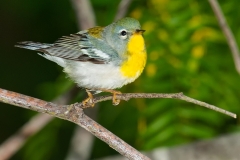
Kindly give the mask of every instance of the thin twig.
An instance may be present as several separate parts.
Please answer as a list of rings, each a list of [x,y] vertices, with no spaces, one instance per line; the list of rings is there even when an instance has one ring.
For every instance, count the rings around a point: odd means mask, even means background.
[[[236,114],[230,112],[212,105],[206,103],[186,96],[182,93],[173,93],[169,94],[167,93],[163,94],[159,93],[124,93],[122,94],[117,96],[118,99],[127,101],[132,98],[170,98],[183,100],[188,102],[196,104],[200,106],[207,107],[205,108],[211,109],[218,112],[225,114],[234,118],[238,117],[237,116]],[[110,95],[108,96],[100,96],[93,99],[93,102],[96,103],[112,99],[112,96]],[[91,106],[90,104],[87,106],[83,106],[82,103],[75,103],[74,105],[78,107],[86,108]]]
[[[219,4],[217,0],[208,0],[215,14],[221,28],[227,40],[227,42],[230,48],[233,58],[235,65],[235,67],[238,73],[240,74],[240,54],[238,46],[231,30],[228,24],[227,23],[222,11]]]
[[[149,160],[149,158],[145,156],[141,153],[116,136],[106,129],[94,121],[86,115],[84,113],[82,109],[73,105],[59,105],[24,95],[14,92],[9,91],[2,89],[0,89],[0,102],[3,102],[9,104],[32,110],[43,113],[46,113],[53,116],[70,121],[84,128],[100,139],[106,143],[111,147],[127,158],[134,160]]]
[[[117,13],[114,19],[114,21],[115,21],[124,17],[125,16],[132,1],[133,0],[121,0],[120,4],[119,4]]]

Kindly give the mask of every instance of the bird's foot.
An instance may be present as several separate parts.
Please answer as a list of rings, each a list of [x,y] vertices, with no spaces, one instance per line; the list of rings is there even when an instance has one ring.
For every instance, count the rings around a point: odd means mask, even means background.
[[[109,92],[113,94],[112,103],[112,104],[116,106],[117,105],[120,103],[120,99],[117,99],[117,95],[123,94],[119,91],[110,89],[98,89],[105,92]]]
[[[123,94],[119,91],[115,91],[115,89],[113,93],[112,91],[113,97],[112,101],[113,105],[117,106],[115,105],[118,105],[120,103],[120,99],[117,99],[117,95]]]
[[[95,103],[93,101],[93,97],[92,93],[88,90],[86,88],[87,95],[88,93],[88,98],[86,98],[86,99],[82,101],[83,107],[81,108],[87,108],[88,106],[93,107],[94,107]]]

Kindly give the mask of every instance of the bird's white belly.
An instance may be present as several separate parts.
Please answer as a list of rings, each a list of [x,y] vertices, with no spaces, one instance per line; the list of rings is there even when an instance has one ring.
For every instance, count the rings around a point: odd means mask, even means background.
[[[128,78],[123,76],[119,68],[120,67],[115,66],[112,64],[95,64],[88,62],[71,62],[65,66],[64,70],[69,76],[72,79],[81,87],[92,89],[102,88],[103,89],[113,89],[122,87],[122,86],[132,82],[138,77],[132,78]]]

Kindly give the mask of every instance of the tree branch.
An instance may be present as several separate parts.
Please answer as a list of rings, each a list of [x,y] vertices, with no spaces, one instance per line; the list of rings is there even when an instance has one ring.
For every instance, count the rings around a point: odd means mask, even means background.
[[[14,92],[9,91],[2,89],[0,89],[0,102],[2,102],[13,105],[43,113],[46,113],[53,116],[70,121],[84,128],[103,141],[109,145],[109,146],[117,151],[124,156],[130,159],[137,160],[149,160],[149,158],[145,156],[122,140],[100,125],[84,114],[82,108],[77,107],[74,105],[59,105],[49,102],[44,101],[36,98],[31,97]]]
[[[75,12],[77,16],[78,28],[81,28],[82,30],[87,29],[91,27],[94,27],[96,23],[95,16],[94,12],[89,0],[71,0],[72,2],[73,7],[75,10]]]
[[[238,46],[231,30],[227,23],[222,11],[219,4],[217,0],[208,0],[218,21],[221,28],[227,40],[227,42],[230,48],[233,58],[235,65],[235,67],[238,73],[240,74],[240,54]]]
[[[2,143],[0,147],[0,159],[5,160],[9,159],[12,155],[16,153],[24,144],[29,137],[36,133],[44,127],[48,122],[52,120],[53,117],[50,116],[45,114],[38,114],[31,119],[23,126],[22,126],[20,130],[13,135]]]
[[[82,103],[77,103],[69,105],[59,105],[49,102],[38,99],[13,92],[2,89],[0,89],[0,101],[9,104],[32,110],[43,113],[46,113],[56,117],[70,121],[77,124],[85,129],[90,132],[97,137],[102,140],[114,149],[124,156],[130,159],[149,159],[110,132],[100,125],[85,115],[81,107],[83,107]],[[179,99],[199,105],[223,113],[232,117],[236,118],[236,114],[227,111],[219,108],[215,106],[196,100],[186,96],[181,93],[166,94],[148,93],[126,93],[124,94],[117,95],[117,98],[123,100],[128,100],[132,98],[170,98]],[[93,102],[96,103],[112,99],[112,96],[100,96],[93,99]],[[91,106],[90,104],[87,105]]]
[[[71,142],[68,153],[65,159],[66,160],[87,160],[90,158],[95,138],[93,135],[81,127],[80,126],[76,126],[75,129],[73,136],[71,138]],[[92,108],[94,109],[98,108],[96,107],[97,108]]]
[[[27,139],[35,134],[40,130],[53,119],[53,117],[48,115],[39,113],[40,114],[38,114],[34,116],[25,124],[13,135],[3,142],[0,146],[0,159],[5,159],[3,160],[9,159],[14,154],[23,146]],[[60,96],[55,100],[54,101],[55,103],[66,104],[71,100],[76,91],[76,88],[74,87],[64,94]]]
[[[120,4],[119,4],[117,13],[114,19],[114,21],[115,21],[124,17],[125,16],[132,1],[133,0],[121,0]]]

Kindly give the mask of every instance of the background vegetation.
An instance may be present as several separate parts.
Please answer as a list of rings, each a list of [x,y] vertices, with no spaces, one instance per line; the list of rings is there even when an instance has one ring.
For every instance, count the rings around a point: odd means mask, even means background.
[[[240,78],[235,69],[230,51],[222,32],[219,28],[217,21],[208,2],[197,0],[184,0],[180,1],[174,0],[136,0],[132,2],[127,15],[138,19],[142,25],[142,28],[147,30],[144,34],[146,41],[148,56],[147,65],[142,76],[135,82],[122,88],[121,92],[159,92],[163,93],[182,92],[188,96],[198,99],[239,114],[240,110]],[[69,79],[65,78],[65,74],[61,72],[61,68],[55,64],[42,58],[32,51],[14,48],[16,42],[28,40],[51,43],[63,35],[67,35],[78,32],[75,14],[70,1],[24,0],[19,1],[3,0],[0,4],[0,36],[0,87],[6,89],[46,100],[51,100],[70,88],[73,84]],[[190,142],[214,137],[239,130],[239,121],[213,111],[186,102],[171,99],[153,100],[138,99],[127,102],[123,102],[117,107],[111,105],[110,101],[99,104],[98,122],[131,145],[140,150],[149,150],[159,147],[173,146]],[[12,159],[22,159],[26,160],[39,159],[64,159],[67,153],[75,125],[59,119],[55,119],[36,135],[29,139],[27,143]],[[0,135],[0,143],[14,133],[36,113],[16,107],[0,103],[0,124],[1,128]],[[226,1],[219,0],[221,7],[239,45],[240,42],[240,21],[239,0]],[[112,22],[119,2],[110,0],[91,0],[93,5],[98,25],[107,25]],[[116,152],[96,138],[90,159],[115,154]],[[81,101],[84,91],[82,91],[75,101]]]

